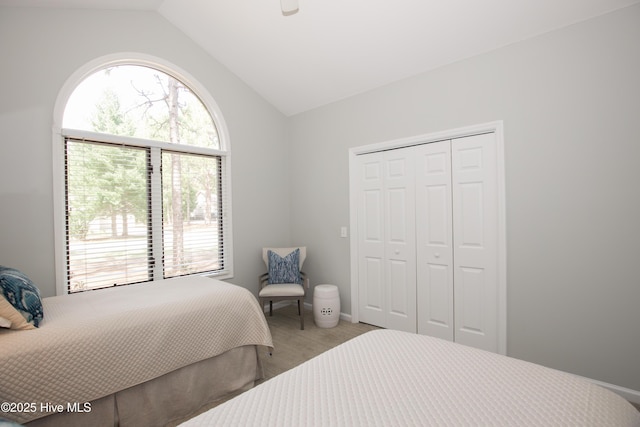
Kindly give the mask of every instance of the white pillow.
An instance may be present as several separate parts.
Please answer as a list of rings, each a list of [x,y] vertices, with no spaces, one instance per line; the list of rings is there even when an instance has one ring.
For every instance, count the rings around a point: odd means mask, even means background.
[[[0,327],[5,328],[10,328],[11,326],[11,321],[3,317],[0,317]]]

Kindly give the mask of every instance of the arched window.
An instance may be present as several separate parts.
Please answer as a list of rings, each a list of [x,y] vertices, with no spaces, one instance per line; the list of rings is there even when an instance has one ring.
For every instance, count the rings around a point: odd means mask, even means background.
[[[57,241],[64,239],[64,265],[58,263],[58,279],[64,278],[64,288],[68,293],[192,274],[207,274],[222,277],[231,277],[229,177],[229,155],[225,132],[220,132],[220,113],[211,111],[185,80],[166,66],[113,61],[94,69],[74,87],[64,107],[59,138],[61,165],[55,168],[65,177],[56,179],[65,188],[56,192],[64,198],[63,230],[56,235]]]

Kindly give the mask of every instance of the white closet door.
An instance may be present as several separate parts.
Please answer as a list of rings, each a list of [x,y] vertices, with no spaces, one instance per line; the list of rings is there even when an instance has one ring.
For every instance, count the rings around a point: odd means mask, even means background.
[[[497,235],[498,219],[497,196],[497,164],[495,135],[491,133],[452,140],[453,216],[454,244],[454,273],[455,293],[454,297],[455,327],[455,341],[460,343],[498,353],[497,326],[497,306],[498,300],[497,277]]]
[[[358,265],[359,309],[361,321],[386,328],[416,332],[416,314],[415,295],[416,291],[415,250],[415,231],[414,168],[410,148],[359,156],[358,163],[359,182],[358,199],[358,248],[359,258]]]
[[[383,152],[358,156],[358,178],[359,182],[357,219],[358,223],[358,271],[359,313],[361,321],[370,324],[385,327],[386,322],[384,262],[385,251],[384,244],[384,202],[385,198],[383,176]]]
[[[415,191],[414,162],[412,156],[413,149],[401,149],[384,152],[385,225],[385,277],[387,302],[386,319],[386,328],[412,332],[416,333],[416,275],[415,222]]]
[[[418,333],[437,337],[451,341],[454,341],[453,270],[451,172],[451,144],[448,140],[423,145],[416,147],[416,217],[417,273],[417,312]]]

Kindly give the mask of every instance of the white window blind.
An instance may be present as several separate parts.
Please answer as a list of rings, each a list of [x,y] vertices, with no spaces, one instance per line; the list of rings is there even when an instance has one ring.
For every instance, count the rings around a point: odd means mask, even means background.
[[[66,194],[67,271],[69,292],[73,292],[110,286],[153,280],[151,247],[150,194],[149,189],[151,165],[148,149],[82,140],[67,139],[65,152]]]
[[[67,137],[65,141],[65,179],[67,288],[69,293],[198,273],[220,273],[225,271],[226,190],[224,176],[225,156],[167,150],[153,144],[148,147]]]
[[[223,228],[224,224],[221,175],[222,176],[221,160],[220,156],[209,156],[162,151],[162,160],[164,271],[164,277],[171,277],[202,272],[223,270],[224,266]]]

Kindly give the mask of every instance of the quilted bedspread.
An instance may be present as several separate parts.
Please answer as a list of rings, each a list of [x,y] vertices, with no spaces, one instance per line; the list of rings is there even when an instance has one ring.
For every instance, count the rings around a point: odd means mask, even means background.
[[[246,392],[239,396],[184,423],[181,427],[224,426],[537,426],[640,426],[640,414],[623,398],[582,378],[523,361],[426,336],[387,330],[366,333],[331,350]]]
[[[218,355],[236,347],[247,345],[273,346],[270,331],[256,298],[245,288],[206,277],[191,276],[43,299],[44,320],[38,329],[22,331],[0,330],[0,402],[33,403],[40,409],[41,404],[63,405],[88,402],[155,378],[190,364]],[[28,411],[2,412],[2,416],[22,423],[47,414],[34,412]]]

